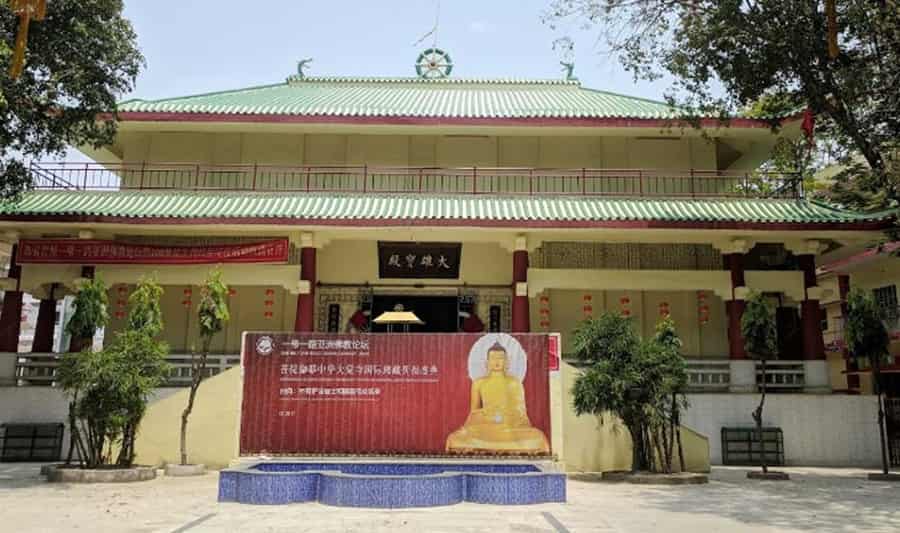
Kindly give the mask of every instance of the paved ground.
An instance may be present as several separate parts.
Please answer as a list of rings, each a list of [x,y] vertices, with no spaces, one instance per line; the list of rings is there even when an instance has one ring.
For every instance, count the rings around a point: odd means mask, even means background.
[[[669,531],[698,532],[791,531],[814,532],[839,531],[900,531],[900,484],[867,482],[860,470],[788,468],[794,480],[787,482],[752,482],[745,479],[744,469],[720,468],[713,470],[709,486],[655,487],[569,481],[569,503],[510,508],[472,504],[432,509],[387,511],[337,508],[312,503],[272,507],[216,503],[216,473],[199,478],[163,478],[143,483],[82,485],[48,484],[39,477],[37,465],[0,464],[0,531],[118,531],[155,532],[265,531],[316,532],[372,531],[437,532],[634,532]]]

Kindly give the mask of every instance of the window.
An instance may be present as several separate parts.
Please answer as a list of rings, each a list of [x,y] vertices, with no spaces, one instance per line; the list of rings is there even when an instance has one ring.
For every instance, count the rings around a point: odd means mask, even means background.
[[[896,284],[878,288],[873,290],[873,295],[876,303],[884,313],[886,317],[892,318],[897,316],[898,308],[898,302]]]

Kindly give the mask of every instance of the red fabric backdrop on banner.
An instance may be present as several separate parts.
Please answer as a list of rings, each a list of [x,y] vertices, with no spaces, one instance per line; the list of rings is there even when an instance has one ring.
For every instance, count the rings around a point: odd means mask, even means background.
[[[363,453],[441,454],[446,452],[447,437],[466,423],[471,403],[470,352],[477,352],[476,359],[498,340],[510,351],[511,372],[525,370],[523,385],[528,418],[532,427],[541,430],[549,443],[550,427],[548,357],[548,336],[541,334],[381,334],[359,335],[280,333],[246,333],[242,353],[243,391],[240,442],[240,454]],[[516,360],[516,356],[527,361],[527,371]]]

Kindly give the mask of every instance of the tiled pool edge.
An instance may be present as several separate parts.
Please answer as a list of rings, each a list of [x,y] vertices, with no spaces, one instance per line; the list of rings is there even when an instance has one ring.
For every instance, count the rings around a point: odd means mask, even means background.
[[[526,473],[445,472],[436,474],[399,476],[389,475],[345,474],[335,470],[325,470],[282,472],[254,470],[254,465],[220,471],[218,501],[268,505],[317,501],[327,505],[351,507],[399,508],[443,506],[466,502],[505,505],[517,505],[566,502],[566,476],[562,473],[549,471],[536,465],[539,471]]]

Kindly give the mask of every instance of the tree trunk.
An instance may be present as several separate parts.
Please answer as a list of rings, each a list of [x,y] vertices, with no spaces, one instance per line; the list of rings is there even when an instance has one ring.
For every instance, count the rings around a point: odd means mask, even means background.
[[[766,393],[766,360],[761,358],[761,395],[760,402],[756,409],[753,411],[752,416],[756,424],[756,428],[757,438],[759,442],[760,450],[760,465],[763,473],[767,473],[768,469],[764,444],[763,437],[762,423],[763,419],[763,411]]]
[[[73,394],[73,398],[68,407],[68,417],[70,437],[69,447],[65,464],[67,465],[71,465],[74,450],[77,443],[78,433],[74,411],[77,400],[78,393],[77,390]],[[84,458],[81,456],[80,460]]]
[[[680,471],[685,472],[686,470],[686,466],[681,435],[680,420],[680,410],[677,405],[676,394],[673,394],[673,416],[675,432],[675,437],[677,444],[679,459]]]
[[[632,465],[631,469],[632,473],[637,473],[641,468],[643,460],[643,437],[640,425],[635,424],[628,426],[632,439]]]
[[[192,368],[193,373],[189,395],[188,403],[182,414],[181,420],[180,437],[180,445],[181,465],[188,465],[188,460],[186,436],[189,417],[192,411],[197,391],[202,380],[206,365],[211,339],[203,339],[202,344],[202,352],[199,358],[199,362],[195,363]]]
[[[885,418],[885,414],[880,383],[881,379],[880,364],[879,358],[875,357],[872,362],[873,370],[873,384],[878,404],[878,425],[882,464],[882,473],[886,476],[889,472],[889,468],[888,455],[886,443]]]

